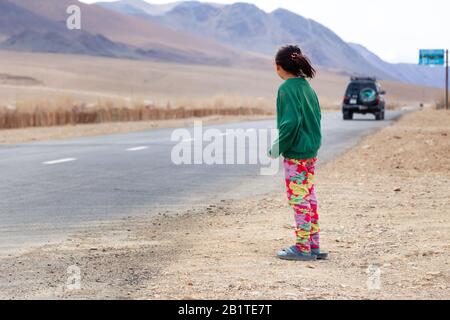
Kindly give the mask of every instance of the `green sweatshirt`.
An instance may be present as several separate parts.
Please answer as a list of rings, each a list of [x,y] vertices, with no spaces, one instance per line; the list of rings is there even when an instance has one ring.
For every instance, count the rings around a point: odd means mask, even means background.
[[[276,158],[282,155],[286,158],[297,159],[308,159],[316,157],[321,145],[321,112],[319,102],[316,94],[306,79],[302,78],[290,78],[281,85],[278,92],[277,103],[277,127],[279,131],[279,136],[269,151],[269,155]]]

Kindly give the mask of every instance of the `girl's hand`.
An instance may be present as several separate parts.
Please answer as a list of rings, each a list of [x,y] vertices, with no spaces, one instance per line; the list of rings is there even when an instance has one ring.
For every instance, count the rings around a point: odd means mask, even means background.
[[[271,159],[275,160],[278,158],[276,157],[273,155],[272,156],[272,151],[270,148],[268,151],[268,157]]]

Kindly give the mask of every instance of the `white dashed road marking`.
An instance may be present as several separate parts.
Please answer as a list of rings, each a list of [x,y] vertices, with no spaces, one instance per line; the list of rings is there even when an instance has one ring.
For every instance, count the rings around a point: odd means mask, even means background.
[[[47,165],[62,164],[60,163],[72,162],[78,160],[75,158],[66,158],[64,159],[53,160],[51,161],[43,162],[43,164]]]
[[[140,146],[142,147],[136,147],[127,149],[127,151],[140,151],[148,149],[148,147],[144,146]]]

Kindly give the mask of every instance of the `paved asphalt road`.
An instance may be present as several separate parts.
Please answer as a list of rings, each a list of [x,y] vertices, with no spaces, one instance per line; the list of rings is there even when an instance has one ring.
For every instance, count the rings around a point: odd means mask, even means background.
[[[40,244],[67,236],[78,227],[93,225],[100,221],[142,214],[153,214],[167,210],[176,210],[187,204],[197,204],[272,191],[277,186],[282,187],[281,176],[260,176],[260,165],[189,165],[175,166],[171,160],[171,149],[178,143],[171,141],[172,128],[145,132],[15,145],[0,145],[0,252],[10,249],[25,247],[31,244]],[[342,121],[340,113],[324,113],[323,120],[324,141],[320,156],[322,162],[327,161],[356,144],[362,136],[389,124],[406,110],[387,112],[387,121],[374,121],[372,116],[357,116],[355,121]],[[213,126],[223,132],[227,129],[256,129],[273,128],[273,121],[258,121]]]

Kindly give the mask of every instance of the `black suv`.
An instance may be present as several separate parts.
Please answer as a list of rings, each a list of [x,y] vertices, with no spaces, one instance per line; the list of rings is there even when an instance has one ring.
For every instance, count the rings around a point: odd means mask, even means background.
[[[345,94],[343,101],[343,106],[342,108],[344,120],[352,120],[354,113],[366,114],[369,113],[374,114],[377,120],[384,120],[385,116],[385,103],[384,96],[386,92],[382,90],[380,85],[375,78],[363,77],[352,77]]]

